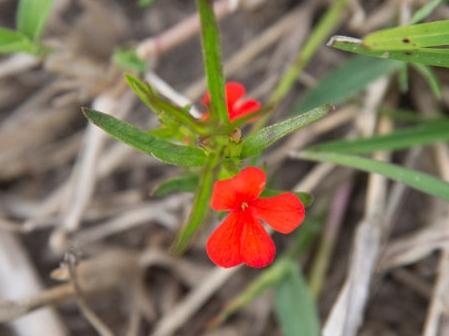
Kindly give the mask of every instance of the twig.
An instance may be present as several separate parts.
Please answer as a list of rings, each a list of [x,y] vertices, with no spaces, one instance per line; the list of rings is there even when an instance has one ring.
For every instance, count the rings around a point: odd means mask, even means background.
[[[0,296],[2,299],[0,302],[0,322],[10,322],[9,324],[18,336],[41,335],[47,335],[64,336],[69,334],[56,312],[49,308],[44,309],[40,311],[16,321],[11,321],[10,317],[15,314],[22,314],[27,311],[22,306],[14,304],[14,300],[21,296],[33,296],[41,290],[41,285],[37,274],[34,268],[21,245],[17,239],[12,233],[4,231],[0,235]]]
[[[200,27],[199,23],[198,14],[195,13],[173,27],[164,32],[158,36],[149,38],[139,43],[136,50],[139,57],[146,60],[157,57],[192,37],[198,32]],[[229,0],[221,0],[214,3],[214,10],[218,21],[219,20],[228,15],[237,9]]]
[[[364,218],[359,224],[355,234],[353,250],[347,278],[330,313],[323,330],[323,336],[351,336],[355,335],[362,321],[372,275],[379,251],[382,234],[382,225],[386,187],[386,181],[384,177],[371,174],[369,178]],[[366,135],[374,131],[377,107],[380,103],[387,89],[388,81],[382,79],[369,87],[364,112],[360,116],[365,123],[359,123],[362,132]],[[388,158],[382,153],[377,153],[375,158],[384,160]],[[380,132],[386,132],[382,128]]]
[[[84,298],[84,294],[81,289],[78,282],[76,268],[77,259],[75,255],[71,252],[66,252],[64,259],[65,264],[67,265],[70,277],[76,296],[76,300],[81,311],[84,316],[101,336],[114,336],[113,332],[109,328],[95,313],[89,306]]]

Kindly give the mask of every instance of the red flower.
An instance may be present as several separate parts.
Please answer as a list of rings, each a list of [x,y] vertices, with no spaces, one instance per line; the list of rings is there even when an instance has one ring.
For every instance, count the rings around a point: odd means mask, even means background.
[[[304,206],[296,195],[292,193],[284,193],[276,196],[264,198],[258,198],[265,186],[266,180],[266,174],[258,167],[248,167],[232,178],[215,182],[211,200],[211,207],[218,211],[230,211],[225,219],[214,231],[208,239],[206,248],[209,258],[217,265],[225,268],[235,266],[244,263],[249,266],[257,268],[262,268],[272,263],[276,251],[275,246],[270,236],[264,229],[260,220],[264,221],[276,231],[286,234],[291,232],[302,223],[305,213]]]
[[[227,103],[227,108],[228,114],[230,121],[234,121],[244,116],[257,112],[261,107],[261,103],[254,99],[246,99],[244,98],[246,91],[245,87],[241,83],[235,82],[228,82],[225,86],[226,99]],[[209,92],[204,95],[202,99],[202,103],[207,107],[209,107],[210,101],[210,94]],[[204,119],[207,119],[207,111],[204,116]]]

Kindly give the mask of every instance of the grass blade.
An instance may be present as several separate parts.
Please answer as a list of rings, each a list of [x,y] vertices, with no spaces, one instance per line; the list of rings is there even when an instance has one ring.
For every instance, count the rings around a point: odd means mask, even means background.
[[[353,58],[346,62],[338,68],[330,73],[320,81],[316,87],[307,93],[303,100],[293,109],[292,114],[298,114],[324,104],[336,104],[340,103],[364,90],[369,84],[379,78],[399,69],[401,63],[395,61],[374,59],[369,57],[361,56]]]
[[[444,67],[449,67],[449,49],[427,48],[422,48],[411,50],[404,50],[382,51],[368,49],[362,45],[360,40],[343,36],[335,36],[328,42],[328,46],[357,54],[369,56],[402,61],[412,63]]]
[[[307,160],[329,162],[353,168],[367,172],[379,174],[387,177],[391,179],[405,184],[413,188],[442,199],[449,201],[449,183],[430,175],[406,168],[397,165],[374,160],[353,155],[335,153],[311,151],[304,151],[299,156],[299,157]]]
[[[289,274],[282,279],[277,286],[275,292],[275,301],[276,315],[281,327],[284,336],[320,336],[320,326],[316,307],[313,299],[310,293],[306,282],[298,265],[292,261],[288,259]]]
[[[348,153],[369,153],[377,151],[387,151],[408,148],[414,146],[430,144],[437,142],[445,141],[449,141],[449,121],[439,120],[437,121],[429,121],[418,126],[401,129],[386,135],[380,135],[367,138],[334,141],[309,147],[310,150],[317,151],[331,152]]]
[[[429,16],[438,6],[448,1],[446,0],[432,0],[426,4],[417,11],[416,12],[413,16],[410,22],[410,24],[415,24],[423,20]]]
[[[412,25],[402,26],[374,32],[366,36],[362,42],[364,46],[371,50],[411,50],[420,48],[444,46],[449,44],[449,20],[442,20],[428,23],[424,23]]]

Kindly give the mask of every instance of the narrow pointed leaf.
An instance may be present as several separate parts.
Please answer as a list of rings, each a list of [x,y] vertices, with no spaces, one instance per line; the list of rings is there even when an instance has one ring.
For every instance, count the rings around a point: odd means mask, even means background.
[[[15,53],[20,52],[29,53],[33,53],[34,44],[27,36],[20,32],[0,27],[0,54],[5,53]]]
[[[156,113],[160,118],[162,122],[166,122],[168,119],[176,121],[179,125],[183,125],[200,134],[204,134],[204,127],[197,122],[185,109],[174,104],[164,97],[158,94],[156,90],[147,83],[131,75],[127,74],[125,77],[130,87],[133,91],[147,107]]]
[[[441,85],[437,77],[433,71],[430,67],[422,64],[414,64],[413,67],[417,70],[427,82],[429,86],[434,94],[436,98],[441,99],[442,97]]]
[[[17,26],[18,30],[27,36],[34,41],[38,40],[42,34],[48,19],[48,17],[52,8],[54,0],[20,0],[17,13]]]
[[[144,153],[150,154],[156,158],[164,162],[180,166],[202,166],[206,161],[206,154],[201,150],[197,148],[174,144],[159,138],[155,137],[136,127],[130,124],[115,118],[107,114],[89,109],[84,108],[83,112],[88,119],[116,139],[127,144]]]
[[[372,50],[411,50],[419,48],[444,46],[449,44],[449,20],[442,20],[433,22],[402,26],[374,32],[366,36],[363,40],[363,45]]]
[[[242,146],[241,158],[243,159],[252,156],[257,155],[277,141],[291,133],[320,119],[326,115],[333,107],[326,105],[314,109],[310,111],[275,124],[266,127],[259,130],[255,133],[249,136],[243,141]]]
[[[288,260],[289,273],[277,285],[275,292],[275,312],[284,336],[320,336],[320,326],[316,306],[306,282],[298,265],[292,261]]]
[[[415,24],[423,20],[429,16],[438,6],[448,1],[446,0],[432,0],[423,6],[415,13],[410,21],[410,24]]]
[[[449,68],[449,49],[441,48],[421,48],[410,50],[390,50],[386,51],[372,50],[367,48],[362,45],[360,40],[343,36],[334,36],[327,45],[335,48],[357,54],[375,57],[402,61],[410,63],[415,63]]]
[[[375,136],[368,138],[335,141],[324,143],[309,147],[308,149],[316,151],[347,153],[369,153],[377,151],[386,151],[397,150],[411,147],[421,145],[431,144],[436,142],[449,141],[449,121],[440,120],[423,123],[418,126],[400,129],[389,134]]]
[[[166,196],[173,193],[182,192],[194,192],[198,185],[199,179],[198,175],[192,175],[188,175],[172,178],[164,181],[158,185],[156,187],[153,191],[152,194],[157,197],[161,197]]]
[[[275,285],[283,279],[288,273],[290,271],[285,257],[279,259],[270,267],[262,271],[258,277],[249,284],[249,285],[227,304],[217,317],[212,321],[212,326],[216,327],[224,322],[232,315],[249,304],[267,290]]]
[[[379,174],[387,177],[393,180],[403,183],[413,188],[442,199],[449,201],[449,183],[425,173],[420,172],[397,165],[357,156],[353,155],[336,153],[308,151],[304,151],[298,156],[304,159],[314,161],[330,162],[344,166],[353,168],[367,172]]]
[[[229,122],[225,94],[225,82],[222,67],[220,37],[219,31],[213,8],[213,1],[209,0],[197,0],[197,4],[199,12],[201,25],[201,37],[205,71],[207,79],[207,85],[211,98],[211,109],[209,112],[211,119],[218,119],[222,124],[227,125]]]
[[[308,92],[299,104],[293,108],[292,114],[298,114],[324,104],[338,104],[356,95],[366,88],[370,83],[381,77],[389,74],[399,69],[401,63],[396,61],[375,59],[363,56],[359,56],[351,59],[346,62],[319,81],[318,85]]]

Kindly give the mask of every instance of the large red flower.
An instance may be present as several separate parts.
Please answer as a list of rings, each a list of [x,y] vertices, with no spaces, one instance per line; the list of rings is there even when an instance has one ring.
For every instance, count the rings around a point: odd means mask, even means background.
[[[253,113],[257,112],[262,106],[260,102],[254,99],[245,99],[246,90],[244,86],[240,83],[236,82],[229,82],[225,84],[225,89],[228,114],[230,121],[234,121],[240,118]],[[208,108],[210,103],[210,94],[209,92],[204,95],[202,99],[202,103]],[[207,113],[206,111],[205,118],[207,118]]]
[[[261,219],[276,231],[286,234],[291,232],[302,223],[305,213],[304,205],[295,194],[287,192],[273,197],[258,198],[265,187],[266,175],[259,167],[249,167],[244,169],[238,174],[230,179],[220,180],[215,183],[211,200],[211,207],[218,211],[230,211],[225,219],[214,231],[208,239],[206,248],[209,258],[217,265],[225,268],[235,266],[244,263],[249,266],[257,268],[262,268],[272,263],[276,252],[275,246],[270,236],[265,230],[261,222]]]

